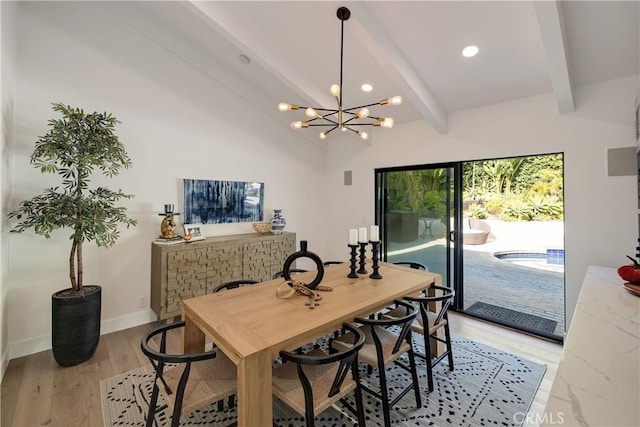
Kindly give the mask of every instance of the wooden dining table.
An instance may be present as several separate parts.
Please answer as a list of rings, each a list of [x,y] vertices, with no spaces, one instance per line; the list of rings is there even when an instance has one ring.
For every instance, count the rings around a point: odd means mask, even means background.
[[[346,322],[351,322],[357,317],[365,317],[387,306],[397,299],[441,283],[441,276],[435,273],[412,269],[387,263],[380,263],[381,279],[373,279],[366,275],[361,275],[357,278],[348,278],[349,263],[326,266],[321,285],[332,287],[331,291],[321,292],[322,300],[312,309],[305,305],[309,298],[297,293],[283,300],[276,295],[276,290],[285,280],[281,278],[235,289],[193,298],[182,301],[182,313],[186,326],[183,330],[183,349],[186,353],[203,351],[207,339],[212,339],[216,344],[237,366],[237,413],[239,426],[263,426],[272,425],[272,363],[282,350],[292,350],[339,329]],[[293,276],[294,280],[309,283],[317,276],[315,270]],[[371,272],[370,263],[366,268]]]

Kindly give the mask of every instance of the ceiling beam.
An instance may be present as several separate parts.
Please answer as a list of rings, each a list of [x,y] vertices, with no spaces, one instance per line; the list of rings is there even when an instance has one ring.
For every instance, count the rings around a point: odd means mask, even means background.
[[[436,98],[423,80],[400,51],[389,35],[382,30],[382,26],[367,6],[362,3],[354,3],[349,6],[355,11],[352,15],[353,24],[349,25],[349,30],[353,33],[391,77],[400,87],[409,99],[421,113],[428,122],[441,134],[448,132],[448,113]]]
[[[307,81],[308,79],[291,69],[281,62],[275,63],[274,59],[267,49],[262,48],[251,33],[250,29],[245,28],[237,23],[224,7],[224,2],[211,2],[189,1],[183,3],[191,12],[216,31],[249,56],[251,60],[257,62],[264,68],[299,95],[306,105],[332,105],[336,102],[330,95],[323,93],[310,93],[306,88],[310,87]]]
[[[558,107],[558,109],[561,114],[575,111],[574,99],[566,53],[566,49],[559,6],[558,1],[533,1],[542,40],[549,67],[549,71],[553,89]]]

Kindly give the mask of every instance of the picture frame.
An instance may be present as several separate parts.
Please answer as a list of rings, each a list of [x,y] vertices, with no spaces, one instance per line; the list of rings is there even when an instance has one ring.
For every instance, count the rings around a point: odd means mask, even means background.
[[[200,223],[196,223],[192,224],[184,224],[184,234],[186,235],[191,234],[192,237],[191,237],[190,241],[195,241],[202,240],[206,239],[202,232],[202,228],[200,228],[204,225]]]
[[[191,179],[183,179],[183,221],[187,224],[222,224],[248,222],[259,222],[263,221],[264,203],[264,183],[255,182]]]

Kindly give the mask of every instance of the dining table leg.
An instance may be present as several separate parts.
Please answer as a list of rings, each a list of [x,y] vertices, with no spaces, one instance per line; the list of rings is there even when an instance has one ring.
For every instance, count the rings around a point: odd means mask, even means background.
[[[205,335],[199,327],[193,322],[189,316],[183,316],[185,322],[185,326],[182,330],[182,340],[183,354],[196,353],[203,352],[205,348]]]
[[[273,414],[272,404],[272,361],[270,352],[266,351],[262,351],[245,357],[238,362],[237,369],[237,402],[238,427],[265,426],[271,426]]]

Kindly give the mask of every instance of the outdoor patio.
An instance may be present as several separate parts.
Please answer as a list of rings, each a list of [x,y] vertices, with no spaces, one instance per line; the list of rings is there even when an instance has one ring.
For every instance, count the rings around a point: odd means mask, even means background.
[[[564,316],[564,264],[547,264],[546,259],[510,260],[497,258],[494,254],[504,252],[546,253],[548,249],[564,249],[563,221],[534,222],[507,222],[496,220],[483,220],[492,227],[487,243],[476,245],[464,245],[463,261],[464,265],[464,309],[467,310],[477,302],[488,304],[532,316],[521,316],[536,320],[546,319],[547,328],[539,332],[560,338],[564,336],[565,323]],[[424,230],[425,221],[420,221],[420,227],[416,240],[402,243],[391,242],[388,253],[388,261],[413,261],[423,263],[432,271],[444,274],[445,251],[444,228],[437,220],[430,224],[431,230]]]

